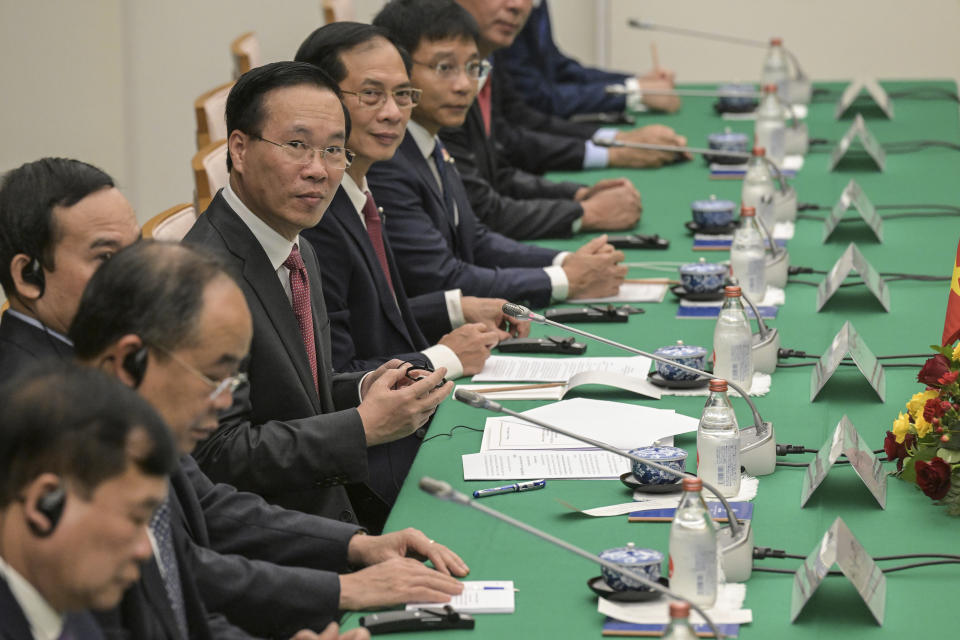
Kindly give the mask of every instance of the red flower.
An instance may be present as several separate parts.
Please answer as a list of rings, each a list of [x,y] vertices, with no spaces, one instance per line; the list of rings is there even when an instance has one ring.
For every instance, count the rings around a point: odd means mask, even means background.
[[[896,436],[890,431],[888,431],[884,442],[884,450],[887,456],[887,461],[897,460],[897,471],[902,470],[904,460],[908,454],[908,448],[913,447],[916,442],[916,438],[915,434],[907,434],[903,443],[896,443]]]
[[[941,354],[937,354],[928,360],[927,360],[918,374],[917,381],[925,384],[929,386],[935,386],[939,384],[939,380],[942,376],[950,371],[950,362],[947,357]]]
[[[934,419],[942,417],[951,406],[949,402],[947,408],[943,408],[943,403],[937,398],[931,398],[925,403],[922,415],[925,420],[932,423]]]
[[[950,488],[951,467],[939,457],[935,457],[928,463],[918,459],[915,464],[916,476],[916,483],[927,496],[934,500],[940,500],[946,495]]]
[[[946,386],[951,384],[956,381],[959,374],[960,376],[960,371],[949,371],[941,376],[938,380],[939,383]]]

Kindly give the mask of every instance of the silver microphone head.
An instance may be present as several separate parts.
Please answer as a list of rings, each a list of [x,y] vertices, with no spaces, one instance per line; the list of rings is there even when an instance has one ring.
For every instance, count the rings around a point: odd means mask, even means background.
[[[453,491],[450,484],[430,477],[424,476],[419,480],[419,488],[425,492],[439,498],[448,498]]]
[[[517,319],[541,323],[545,323],[545,317],[539,314],[533,312],[528,308],[522,305],[508,302],[503,305],[501,310],[504,314]]]
[[[462,388],[457,388],[454,393],[455,399],[476,408],[486,409],[497,412],[501,410],[501,406],[497,403],[490,400],[478,393]]]

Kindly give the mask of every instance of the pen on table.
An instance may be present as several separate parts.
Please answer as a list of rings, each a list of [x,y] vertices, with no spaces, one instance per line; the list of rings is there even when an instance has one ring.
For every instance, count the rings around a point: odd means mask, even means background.
[[[509,493],[529,491],[544,488],[546,483],[544,479],[530,481],[520,482],[508,485],[486,489],[477,490],[473,492],[473,497],[478,498]]]
[[[651,47],[651,54],[653,65],[653,69],[654,73],[659,72],[660,66],[657,46],[655,42],[651,42],[650,49]]]
[[[558,387],[566,386],[567,382],[553,382],[551,383],[546,383],[523,385],[519,385],[492,387],[487,388],[473,389],[474,393],[492,393],[512,391],[518,391],[538,389]]]

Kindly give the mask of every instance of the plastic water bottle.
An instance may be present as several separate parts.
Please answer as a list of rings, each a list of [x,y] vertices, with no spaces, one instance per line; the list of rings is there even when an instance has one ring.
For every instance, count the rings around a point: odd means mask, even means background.
[[[669,574],[671,590],[702,607],[711,607],[716,599],[718,583],[718,553],[715,527],[701,495],[702,481],[698,478],[684,477],[683,482],[683,492],[671,528],[669,540]]]
[[[756,146],[761,146],[765,148],[767,157],[779,167],[783,166],[786,150],[786,133],[785,108],[777,95],[777,87],[773,84],[766,84],[764,88],[764,94],[757,109],[754,134]]]
[[[749,393],[753,375],[752,348],[752,332],[744,311],[741,296],[740,286],[726,286],[724,303],[721,309],[714,332],[713,351],[714,374],[718,377],[738,385]]]
[[[681,601],[672,601],[669,606],[669,612],[671,620],[662,637],[672,640],[696,640],[698,637],[694,629],[689,622],[690,608],[689,603]]]
[[[762,85],[772,84],[779,87],[789,81],[790,77],[790,69],[788,59],[783,47],[781,38],[771,38],[769,46],[763,66],[761,80]]]
[[[742,206],[740,219],[732,239],[730,258],[732,274],[738,281],[742,290],[755,304],[759,304],[764,298],[766,290],[766,280],[765,276],[766,266],[766,244],[765,235],[758,226],[755,208],[747,206]]]
[[[756,146],[752,150],[752,156],[748,163],[742,186],[741,201],[744,206],[754,207],[764,221],[773,219],[773,206],[777,185],[765,157],[766,151],[764,147]]]
[[[707,400],[698,426],[697,437],[697,475],[720,491],[724,497],[732,498],[739,493],[741,477],[739,429],[734,411],[727,395],[727,381],[712,379],[709,384],[710,393]]]

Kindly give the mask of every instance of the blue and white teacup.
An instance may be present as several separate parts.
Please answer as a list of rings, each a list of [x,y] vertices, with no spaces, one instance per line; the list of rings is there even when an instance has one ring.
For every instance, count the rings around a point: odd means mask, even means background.
[[[624,547],[608,549],[601,552],[599,556],[603,559],[621,566],[645,577],[651,581],[656,582],[661,577],[661,566],[663,559],[663,554],[657,550],[637,547],[631,542]],[[626,576],[621,575],[602,565],[601,570],[604,581],[608,586],[616,591],[641,590],[650,589],[645,584]]]
[[[688,293],[713,293],[721,290],[725,282],[729,270],[726,265],[718,263],[708,263],[702,259],[698,262],[682,264],[679,268],[680,277],[684,288]]]
[[[683,365],[703,371],[707,352],[705,348],[697,345],[685,345],[679,340],[677,344],[658,348],[654,353],[659,356],[663,357]],[[669,363],[655,361],[657,373],[665,380],[672,381],[691,381],[697,379],[698,375],[684,370]]]
[[[680,473],[685,472],[685,463],[687,456],[687,451],[681,448],[670,446],[648,446],[631,450],[629,453],[673,469]],[[682,477],[637,461],[632,461],[631,466],[632,475],[638,482],[648,485],[658,485],[679,483]]]
[[[751,84],[744,84],[731,83],[718,86],[718,91],[725,95],[719,96],[717,108],[720,112],[735,112],[739,113],[753,111],[757,104],[757,90],[755,86]]]
[[[708,146],[711,150],[733,152],[740,154],[748,154],[750,151],[750,139],[747,134],[728,131],[708,135]],[[706,158],[710,162],[728,165],[733,165],[744,164],[746,161],[743,157],[720,154],[706,154]]]
[[[734,212],[736,205],[733,201],[711,198],[706,200],[699,200],[691,202],[691,209],[694,222],[702,228],[720,228],[725,227],[734,221]]]

